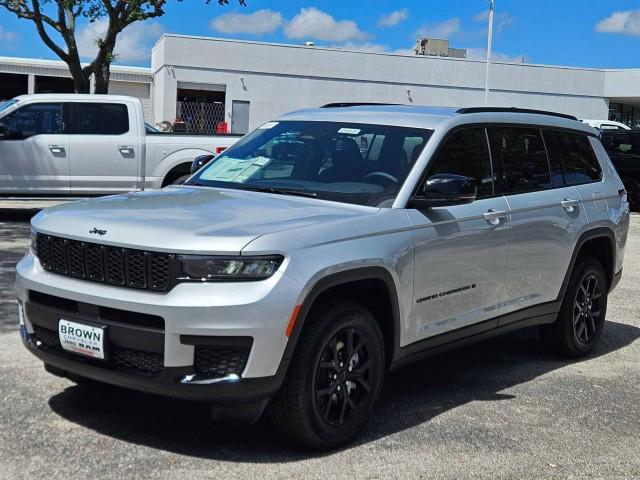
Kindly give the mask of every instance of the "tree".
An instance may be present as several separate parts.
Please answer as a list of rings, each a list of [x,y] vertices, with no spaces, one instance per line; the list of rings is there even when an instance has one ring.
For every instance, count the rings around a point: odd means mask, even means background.
[[[0,5],[19,17],[33,22],[42,41],[62,60],[67,64],[74,83],[75,93],[90,93],[90,77],[94,74],[95,84],[94,93],[107,94],[108,90],[111,63],[115,60],[114,51],[118,34],[131,24],[164,15],[166,0],[0,0]],[[75,36],[78,19],[85,19],[92,23],[103,18],[108,18],[108,27],[103,37],[96,40],[98,51],[95,58],[89,63],[82,66]],[[50,36],[51,31],[58,33],[64,43],[63,47]],[[220,5],[227,5],[230,0],[214,0]],[[245,0],[238,0],[239,4],[245,6]],[[208,4],[213,0],[203,0]]]

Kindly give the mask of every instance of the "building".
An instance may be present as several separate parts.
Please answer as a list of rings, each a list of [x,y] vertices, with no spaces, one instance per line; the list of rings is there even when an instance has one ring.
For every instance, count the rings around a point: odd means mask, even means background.
[[[167,34],[164,34],[152,49],[151,68],[113,67],[110,93],[127,94],[142,98],[148,122],[178,121],[186,131],[208,133],[227,130],[236,133],[244,133],[287,111],[335,102],[375,102],[452,107],[484,105],[485,62],[432,55],[406,55],[352,51],[308,45],[290,45]],[[640,125],[640,69],[615,70],[496,62],[491,66],[490,105],[543,109],[571,114],[580,118],[620,120],[633,126]],[[70,89],[69,77],[63,62],[0,58],[0,98],[28,92],[60,91],[62,87]]]
[[[66,64],[60,61],[4,57],[0,57],[0,101],[24,94],[45,93],[73,93],[73,83]],[[110,93],[137,97],[141,99],[145,113],[148,118],[153,118],[151,88],[152,90],[152,77],[150,68],[144,68],[121,66],[112,66],[110,80]]]
[[[449,40],[441,39],[424,38],[416,40],[416,45],[414,49],[416,55],[423,55],[467,59],[467,50],[465,49],[453,48],[449,47]]]

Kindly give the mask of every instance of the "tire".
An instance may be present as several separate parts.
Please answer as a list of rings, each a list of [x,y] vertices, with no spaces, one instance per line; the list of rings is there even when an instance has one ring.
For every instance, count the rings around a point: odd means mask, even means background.
[[[314,312],[302,333],[283,386],[269,405],[267,413],[271,424],[286,438],[294,444],[317,450],[325,450],[338,447],[353,439],[367,424],[382,388],[385,370],[385,356],[382,332],[371,312],[357,303],[347,300],[338,300]]]
[[[188,174],[179,177],[172,181],[167,184],[169,185],[181,185],[192,175]]]
[[[571,276],[569,284],[564,296],[561,309],[555,322],[549,325],[543,325],[540,330],[543,343],[556,352],[566,357],[575,358],[588,355],[594,348],[600,338],[605,322],[607,303],[608,282],[603,268],[599,261],[590,257],[585,257],[577,261]]]

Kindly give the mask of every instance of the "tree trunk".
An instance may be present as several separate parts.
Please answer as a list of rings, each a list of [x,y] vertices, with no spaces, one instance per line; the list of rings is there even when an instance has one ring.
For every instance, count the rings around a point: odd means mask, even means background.
[[[74,93],[90,93],[90,73],[84,71],[80,64],[72,61],[68,63],[68,67],[73,79],[74,89]]]
[[[110,61],[105,61],[100,65],[96,65],[94,71],[95,81],[94,94],[108,94],[108,90],[110,77]]]

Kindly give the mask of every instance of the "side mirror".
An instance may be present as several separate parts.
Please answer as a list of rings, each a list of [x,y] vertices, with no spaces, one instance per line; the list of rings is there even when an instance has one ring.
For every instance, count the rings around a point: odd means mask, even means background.
[[[477,194],[477,187],[476,180],[472,178],[464,176],[444,173],[446,174],[436,174],[427,179],[422,190],[422,195],[411,199],[410,205],[416,208],[429,208],[433,207],[459,205],[471,203],[476,200]]]
[[[204,166],[210,162],[214,157],[215,159],[215,155],[211,154],[207,154],[209,155],[202,155],[195,158],[192,162],[190,170],[191,174],[194,174]]]

